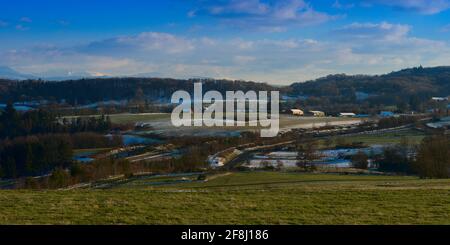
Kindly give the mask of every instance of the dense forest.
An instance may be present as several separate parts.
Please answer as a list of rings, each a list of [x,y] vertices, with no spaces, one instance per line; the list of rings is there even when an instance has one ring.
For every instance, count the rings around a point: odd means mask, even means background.
[[[402,110],[407,110],[420,111],[424,110],[424,104],[434,96],[440,96],[445,97],[450,95],[450,67],[439,67],[429,68],[418,67],[407,69],[383,75],[372,76],[362,75],[349,76],[344,74],[332,75],[315,80],[302,83],[295,83],[291,85],[289,94],[292,96],[302,96],[306,98],[301,104],[303,106],[319,106],[324,110],[330,109],[328,105],[333,104],[347,109],[353,105],[355,111],[365,109],[362,112],[375,108],[379,110],[378,106],[395,105]]]
[[[79,118],[71,120],[59,120],[53,113],[42,110],[35,110],[23,113],[18,113],[10,102],[0,116],[0,178],[13,178],[23,176],[32,176],[45,174],[56,167],[68,167],[72,162],[72,148],[109,147],[122,145],[122,139],[115,137],[109,138],[103,136],[107,132],[111,129],[112,125],[108,117],[88,118]]]
[[[64,101],[72,105],[85,104],[102,101],[132,99],[140,95],[151,101],[168,101],[173,93],[178,90],[193,91],[193,82],[203,82],[203,91],[212,90],[217,90],[221,92],[238,90],[249,91],[247,90],[267,91],[276,90],[271,86],[263,83],[223,80],[186,80],[151,78],[107,78],[99,79],[84,79],[72,81],[68,81],[54,82],[38,80],[17,81],[7,80],[0,80],[0,102],[15,101],[22,101],[45,100],[60,102]]]
[[[280,91],[282,95],[292,97],[288,103],[282,104],[282,108],[286,109],[297,107],[322,110],[330,114],[334,114],[340,111],[351,111],[359,113],[375,113],[381,110],[386,106],[395,106],[400,111],[422,111],[430,107],[426,104],[432,96],[448,96],[450,92],[450,67],[438,67],[430,68],[416,67],[386,74],[373,76],[363,75],[348,76],[344,74],[332,75],[311,81],[295,83],[289,86],[273,86],[263,83],[240,81],[204,79],[194,79],[186,80],[163,78],[98,78],[64,81],[57,82],[53,81],[31,80],[19,81],[0,79],[0,103],[11,101],[17,102],[42,101],[57,103],[66,103],[73,106],[112,100],[117,101],[138,99],[149,103],[158,102],[168,102],[173,92],[182,89],[192,93],[194,82],[203,82],[203,91],[212,90],[217,90],[221,92],[233,90]]]
[[[0,139],[7,138],[12,138],[20,136],[26,136],[36,134],[63,133],[92,132],[106,133],[112,126],[109,116],[93,117],[82,118],[82,117],[74,118],[70,120],[66,119],[59,120],[54,113],[43,110],[34,110],[19,114],[9,102],[4,111],[0,115]]]

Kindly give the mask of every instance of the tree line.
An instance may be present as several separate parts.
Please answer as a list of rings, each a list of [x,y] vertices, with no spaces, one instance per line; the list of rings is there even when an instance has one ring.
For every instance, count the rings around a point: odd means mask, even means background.
[[[205,90],[217,90],[221,92],[239,90],[247,91],[252,90],[270,91],[279,89],[264,83],[260,83],[241,81],[204,79],[189,79],[189,80],[162,78],[94,78],[90,79],[82,79],[78,80],[54,82],[38,80],[16,81],[0,79],[0,102],[13,101],[24,101],[43,100],[57,102],[57,103],[64,102],[73,105],[80,105],[98,102],[108,100],[128,100],[136,98],[137,92],[140,91],[145,94],[144,99],[159,100],[169,100],[173,92],[181,89],[189,92],[193,92],[193,83],[198,82],[202,82]]]
[[[0,139],[37,134],[62,133],[91,132],[106,133],[112,126],[112,124],[109,117],[103,115],[100,117],[90,117],[84,118],[80,117],[69,119],[58,120],[57,116],[53,113],[45,110],[34,110],[23,113],[18,113],[13,107],[12,103],[8,103],[4,111],[0,115]]]
[[[20,113],[15,110],[11,103],[10,102],[0,116],[0,178],[14,178],[24,176],[44,175],[53,169],[58,168],[69,167],[72,162],[73,149],[121,146],[123,142],[121,137],[115,136],[108,138],[103,135],[113,127],[108,116],[104,116],[98,117],[65,119],[59,120],[53,113],[42,110],[36,110]]]
[[[94,133],[84,133],[66,134],[56,134],[34,135],[21,137],[17,137],[13,139],[0,140],[0,178],[14,178],[26,176],[31,176],[44,175],[56,168],[64,168],[72,166],[73,162],[73,149],[102,148],[116,147],[122,145],[122,140],[120,136],[108,138],[103,135]]]
[[[414,67],[416,68],[406,69],[400,71],[378,76],[356,75],[352,76],[343,74],[331,75],[314,80],[300,83],[295,83],[289,86],[288,94],[294,97],[301,96],[304,98],[298,100],[296,106],[309,109],[319,109],[330,114],[334,114],[347,110],[363,114],[375,114],[382,110],[386,106],[396,106],[398,112],[417,111],[422,112],[429,108],[434,108],[435,105],[430,104],[430,98],[434,96],[448,96],[450,93],[450,67],[436,67],[432,68]],[[358,98],[357,93],[365,93],[365,98]]]
[[[395,173],[419,175],[422,178],[450,178],[450,137],[447,135],[439,134],[430,136],[424,138],[419,146],[415,146],[405,138],[402,138],[400,144],[384,148],[382,154],[375,156],[373,160],[378,166],[379,171]],[[355,168],[367,169],[369,157],[364,153],[360,152],[354,156],[353,155],[352,161]]]

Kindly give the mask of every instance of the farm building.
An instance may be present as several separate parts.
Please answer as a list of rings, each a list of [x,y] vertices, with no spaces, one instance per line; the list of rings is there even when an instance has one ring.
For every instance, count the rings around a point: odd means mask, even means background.
[[[431,100],[435,101],[439,101],[437,102],[442,101],[447,101],[448,99],[448,97],[432,97]]]
[[[354,117],[357,115],[355,113],[351,113],[341,112],[340,114],[339,112],[339,117]]]
[[[392,112],[388,111],[381,111],[379,115],[381,117],[387,118],[389,117],[393,117],[396,115]]]
[[[315,117],[324,117],[325,115],[325,113],[321,111],[310,111],[309,113]]]
[[[291,109],[292,115],[299,116],[303,116],[304,114],[304,112],[302,110],[298,109]]]

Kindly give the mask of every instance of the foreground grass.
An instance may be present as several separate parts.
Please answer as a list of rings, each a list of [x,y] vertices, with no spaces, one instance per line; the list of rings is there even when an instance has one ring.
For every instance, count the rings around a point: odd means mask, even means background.
[[[105,190],[47,191],[0,191],[0,223],[5,224],[450,224],[450,180],[420,180],[413,177],[369,176],[351,176],[326,174],[311,174],[256,172],[254,173],[236,173],[213,176],[210,181],[154,187],[137,185],[133,188],[120,188]]]

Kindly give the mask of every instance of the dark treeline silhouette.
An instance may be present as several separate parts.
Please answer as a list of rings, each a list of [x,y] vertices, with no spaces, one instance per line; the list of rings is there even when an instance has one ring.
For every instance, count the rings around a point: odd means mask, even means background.
[[[35,135],[37,136],[19,137],[12,140],[7,140],[0,142],[0,178],[14,178],[22,176],[32,176],[45,174],[56,167],[66,167],[70,165],[72,158],[72,147],[70,139],[67,135]]]
[[[53,113],[42,110],[35,110],[23,113],[18,113],[14,108],[10,102],[0,114],[0,178],[14,178],[24,176],[33,176],[46,174],[54,168],[63,167],[68,167],[72,162],[72,149],[122,146],[122,141],[121,137],[115,136],[108,138],[103,135],[110,130],[112,126],[108,117],[103,116],[96,118],[79,118],[59,120]]]
[[[111,122],[108,116],[102,116],[97,118],[93,117],[85,118],[80,117],[71,119],[66,119],[58,120],[55,114],[48,111],[40,110],[35,110],[19,114],[9,102],[4,111],[0,115],[0,139],[7,138],[11,138],[36,134],[61,133],[92,132],[106,133],[112,126]]]
[[[415,167],[420,177],[425,178],[450,178],[450,137],[447,135],[436,135],[434,136],[428,137],[423,140],[419,148],[417,155],[417,159],[415,163]]]
[[[90,164],[74,164],[68,168],[58,167],[52,170],[49,175],[36,178],[29,177],[18,180],[16,184],[16,188],[39,189],[49,189],[62,188],[81,183],[93,182],[99,180],[104,179],[110,176],[124,175],[127,177],[131,177],[132,175],[130,162],[123,159],[104,158],[96,160]]]
[[[78,149],[101,148],[108,148],[122,146],[123,144],[123,139],[121,135],[113,135],[110,137],[106,137],[102,134],[91,132],[81,132],[75,133],[70,135],[71,142],[74,149]]]
[[[289,94],[293,96],[303,95],[307,98],[299,101],[299,106],[311,108],[319,108],[329,114],[334,114],[345,109],[360,113],[375,113],[387,105],[396,105],[399,111],[423,111],[432,96],[448,96],[450,93],[450,67],[440,67],[428,68],[416,67],[418,68],[407,69],[379,76],[373,76],[359,75],[351,76],[343,74],[333,75],[302,83],[295,83],[291,85]],[[366,97],[362,99],[357,96],[357,93],[365,93]]]
[[[133,106],[136,112],[145,111],[163,111],[167,109],[156,106],[149,102],[168,102],[173,92],[180,89],[188,91],[192,94],[194,82],[203,82],[203,91],[216,90],[220,92],[241,90],[270,91],[276,90],[297,99],[287,101],[281,104],[281,108],[286,110],[295,107],[323,111],[332,116],[343,111],[350,111],[363,114],[376,114],[387,106],[396,106],[397,112],[418,111],[422,112],[436,105],[429,104],[431,96],[448,96],[450,92],[450,67],[442,67],[426,68],[419,67],[377,76],[360,75],[350,76],[344,74],[332,75],[311,81],[296,83],[289,86],[273,86],[262,83],[239,81],[204,79],[193,79],[187,80],[163,78],[95,78],[55,82],[36,80],[17,81],[0,79],[0,103],[11,101],[19,102],[44,101],[51,103],[65,103],[74,106],[113,100],[115,101],[126,100]],[[119,106],[105,106],[119,111],[124,109]],[[76,109],[71,110],[88,110],[84,108]]]
[[[383,157],[377,162],[379,166],[379,171],[390,172],[408,174],[413,174],[414,172],[413,164],[413,160],[407,153],[405,149],[401,146],[391,146],[393,147],[388,147],[384,149],[383,153]]]
[[[175,158],[155,161],[142,161],[130,163],[128,160],[109,157],[97,159],[89,164],[73,163],[70,167],[54,166],[54,168],[48,176],[44,176],[40,178],[22,178],[18,183],[16,187],[21,188],[42,189],[51,188],[61,188],[76,184],[83,183],[102,181],[111,176],[118,176],[122,175],[125,178],[133,177],[134,173],[148,173],[159,174],[176,172],[197,171],[204,171],[208,166],[206,162],[206,155],[199,146],[193,146],[186,149],[186,153],[179,158]]]
[[[64,101],[72,105],[88,104],[101,101],[112,100],[135,99],[142,95],[140,99],[146,99],[155,100],[164,99],[169,100],[173,92],[181,89],[191,92],[193,91],[193,83],[201,81],[203,84],[203,90],[216,90],[223,92],[230,90],[241,90],[245,91],[252,90],[262,90],[266,91],[275,90],[280,90],[264,83],[224,80],[193,80],[185,80],[154,78],[99,78],[95,79],[85,79],[70,81],[53,82],[37,80],[19,81],[4,80],[0,79],[0,102],[13,101],[22,101],[45,100],[59,102]]]
[[[375,160],[380,171],[407,174],[416,174],[423,178],[450,178],[450,138],[448,135],[438,134],[430,136],[424,138],[419,146],[412,145],[405,137],[401,140],[400,144],[385,148],[382,154]]]
[[[98,148],[115,147],[122,145],[122,140],[120,136],[108,138],[101,134],[83,132],[72,134],[55,134],[37,135],[22,137],[17,137],[11,140],[0,140],[0,178],[13,178],[27,176],[45,175],[53,169],[57,168],[70,167],[73,163],[72,159],[73,153],[73,149]]]
[[[380,129],[391,128],[402,126],[410,124],[413,124],[418,121],[418,117],[410,116],[402,116],[398,117],[395,117],[383,118],[379,120],[378,125],[378,126]]]

